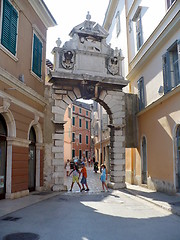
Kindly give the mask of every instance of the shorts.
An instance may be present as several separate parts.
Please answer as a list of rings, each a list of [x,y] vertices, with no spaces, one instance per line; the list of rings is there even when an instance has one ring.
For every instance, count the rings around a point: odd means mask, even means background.
[[[81,184],[86,184],[87,182],[85,177],[82,177],[81,182]]]
[[[79,183],[79,177],[77,176],[73,176],[72,182],[75,183],[75,182]]]

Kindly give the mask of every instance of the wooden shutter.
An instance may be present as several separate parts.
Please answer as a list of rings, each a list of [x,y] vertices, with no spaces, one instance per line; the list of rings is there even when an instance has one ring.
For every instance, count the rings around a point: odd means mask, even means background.
[[[17,24],[18,14],[17,12],[10,3],[9,1],[5,0],[4,0],[3,5],[3,14],[2,33],[1,42],[4,47],[8,49],[11,53],[15,55],[16,53],[16,46],[17,28]]]
[[[41,73],[42,57],[42,44],[41,42],[35,34],[34,35],[33,50],[33,60],[32,69],[35,74],[39,77],[41,77]]]
[[[163,73],[164,89],[164,93],[166,93],[172,89],[171,79],[170,68],[170,61],[169,52],[167,52],[162,56],[163,60]]]
[[[139,110],[140,110],[144,109],[145,105],[145,101],[144,90],[144,79],[142,76],[138,81],[137,85],[138,83],[138,89],[139,103]]]
[[[177,43],[177,53],[178,57],[177,66],[178,69],[177,70],[178,74],[177,72],[177,80],[178,78],[177,84],[180,84],[180,40],[178,40]]]

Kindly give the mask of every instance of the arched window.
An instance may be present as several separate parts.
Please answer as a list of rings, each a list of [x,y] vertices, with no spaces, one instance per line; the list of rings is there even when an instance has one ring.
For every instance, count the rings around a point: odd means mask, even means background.
[[[3,136],[7,136],[7,130],[6,123],[2,115],[0,113],[0,135]]]
[[[29,135],[29,139],[31,142],[32,143],[36,143],[36,136],[35,131],[33,127],[31,127],[30,134]]]

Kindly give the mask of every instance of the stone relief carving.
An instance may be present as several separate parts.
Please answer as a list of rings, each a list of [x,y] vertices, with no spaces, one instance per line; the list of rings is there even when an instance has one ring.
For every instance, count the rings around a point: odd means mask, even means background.
[[[116,57],[112,57],[108,59],[108,71],[113,75],[114,75],[118,74],[119,70],[118,58]]]
[[[90,36],[87,37],[83,36],[81,37],[80,38],[80,42],[83,46],[84,50],[86,50],[96,52],[101,52],[100,47],[100,42],[97,41],[94,37]]]
[[[119,74],[119,62],[121,58],[121,50],[120,50],[117,48],[116,47],[114,51],[113,49],[113,55],[112,53],[113,57],[112,55],[108,60],[108,65],[107,67],[109,72],[113,75]]]
[[[75,59],[75,55],[74,51],[69,50],[65,50],[64,52],[63,50],[62,61],[62,66],[66,69],[72,69],[74,67]]]
[[[7,112],[10,106],[11,102],[11,100],[7,98],[3,98],[3,105],[4,106],[0,107],[0,113]]]

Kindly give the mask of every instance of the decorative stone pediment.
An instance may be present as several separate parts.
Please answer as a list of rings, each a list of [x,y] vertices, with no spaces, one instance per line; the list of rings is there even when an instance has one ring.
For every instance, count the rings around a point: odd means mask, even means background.
[[[73,38],[74,34],[87,36],[91,36],[99,40],[104,39],[106,39],[108,35],[108,32],[102,27],[97,23],[92,21],[90,21],[91,17],[89,13],[89,11],[86,17],[86,20],[82,23],[78,25],[73,28],[69,35]]]
[[[61,42],[59,38],[57,41],[57,47],[53,48],[54,59],[54,63],[55,69],[51,73],[51,82],[56,81],[61,78],[60,75],[64,79],[69,79],[69,75],[75,75],[80,77],[75,77],[76,80],[82,81],[84,80],[82,76],[84,75],[92,76],[86,81],[88,82],[93,79],[95,83],[101,83],[103,81],[104,88],[107,82],[108,86],[110,82],[114,84],[119,85],[119,88],[126,86],[128,82],[123,79],[122,74],[122,62],[123,58],[120,49],[112,49],[111,46],[106,43],[106,39],[108,35],[107,31],[97,23],[90,20],[91,18],[90,14],[88,13],[84,22],[74,27],[70,33],[71,40],[67,41],[61,48]]]

